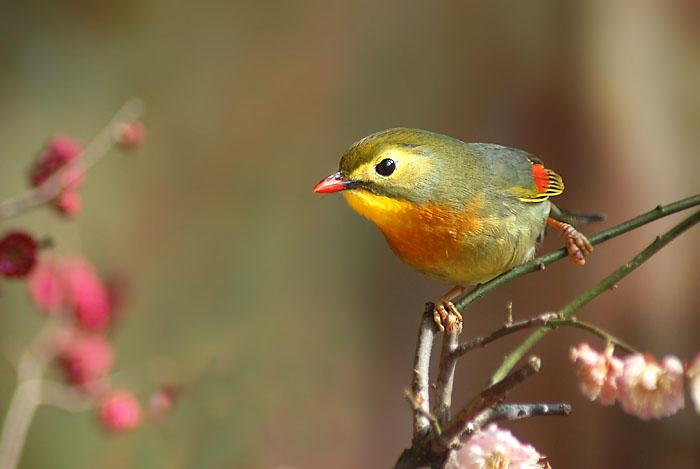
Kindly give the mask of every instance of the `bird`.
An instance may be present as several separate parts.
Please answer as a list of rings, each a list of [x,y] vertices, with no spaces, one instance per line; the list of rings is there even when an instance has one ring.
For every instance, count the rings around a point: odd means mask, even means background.
[[[603,216],[577,214],[560,209],[549,200],[565,191],[562,178],[535,156],[525,151],[490,143],[466,143],[448,136],[421,129],[393,128],[374,133],[352,144],[342,156],[338,170],[315,185],[312,192],[323,194],[340,192],[354,210],[376,224],[394,253],[411,268],[428,277],[455,286],[434,301],[434,322],[441,332],[462,329],[462,317],[452,301],[466,293],[468,287],[483,283],[533,258],[538,244],[548,225],[560,232],[565,242],[569,258],[575,265],[583,265],[593,249],[588,239],[568,222],[600,220]]]

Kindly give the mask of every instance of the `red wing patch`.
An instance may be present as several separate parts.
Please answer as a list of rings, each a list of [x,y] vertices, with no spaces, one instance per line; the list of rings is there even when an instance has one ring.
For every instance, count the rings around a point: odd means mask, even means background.
[[[528,159],[532,165],[533,181],[533,194],[528,197],[520,197],[520,201],[531,202],[539,202],[560,194],[564,191],[564,186],[562,178],[555,172],[546,168],[541,163]]]

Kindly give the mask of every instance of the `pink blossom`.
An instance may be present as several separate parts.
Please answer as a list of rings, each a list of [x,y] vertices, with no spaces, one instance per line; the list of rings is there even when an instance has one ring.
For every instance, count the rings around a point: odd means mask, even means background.
[[[38,247],[37,241],[27,233],[16,231],[6,234],[0,241],[0,274],[9,277],[24,277],[31,271],[36,262],[36,254]]]
[[[36,187],[42,184],[57,171],[79,155],[82,151],[82,145],[78,142],[62,134],[56,134],[50,141],[48,147],[41,154],[38,161],[31,174],[31,180],[32,186]]]
[[[88,335],[74,330],[64,331],[59,340],[57,355],[57,362],[63,370],[68,383],[79,387],[89,392],[96,394],[103,390],[106,383],[105,379],[114,362],[114,352],[112,347],[106,339],[99,335]]]
[[[690,395],[697,413],[700,414],[700,353],[698,353],[691,362],[686,372],[686,377],[689,384]]]
[[[98,411],[99,420],[103,427],[110,431],[126,431],[135,429],[140,426],[142,418],[142,412],[140,403],[131,392],[122,390],[113,391],[104,397],[100,403]]]
[[[507,430],[502,430],[492,423],[488,428],[472,436],[457,453],[458,467],[466,469],[520,469],[541,468],[539,461],[542,457],[533,446],[522,443]]]
[[[51,201],[53,206],[57,208],[59,212],[69,217],[78,215],[82,207],[82,200],[79,194],[74,190],[66,190],[68,189],[62,191]]]
[[[614,356],[612,347],[610,347],[603,353],[598,352],[585,343],[581,343],[577,348],[572,347],[570,351],[570,357],[573,362],[579,362],[578,375],[580,379],[580,389],[584,396],[593,401],[597,399],[602,405],[609,405],[614,403],[618,392],[617,387],[617,378],[622,374],[623,366],[623,361]]]
[[[54,256],[44,256],[39,259],[35,267],[28,277],[27,282],[31,296],[39,308],[47,312],[52,312],[61,308],[64,303],[64,293],[60,283],[59,275],[57,275]]]
[[[108,325],[110,309],[108,293],[103,283],[89,263],[80,257],[75,256],[68,258],[64,258],[61,267],[62,282],[67,293],[68,298],[75,313],[78,324],[89,330],[100,330]]]
[[[28,282],[31,295],[38,307],[48,312],[60,309],[73,313],[78,325],[88,330],[102,330],[108,325],[110,318],[110,301],[107,288],[89,263],[80,256],[73,255],[69,256],[43,258],[39,260],[39,266],[31,275]]]
[[[636,353],[623,358],[624,366],[623,373],[617,380],[619,390],[618,399],[624,411],[645,420],[673,415],[684,406],[684,372],[682,363],[678,358],[671,356],[665,356],[660,364],[652,355]]]

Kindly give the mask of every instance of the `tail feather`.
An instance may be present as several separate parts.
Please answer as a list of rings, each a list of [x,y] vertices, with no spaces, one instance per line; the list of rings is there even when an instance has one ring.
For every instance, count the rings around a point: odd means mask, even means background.
[[[576,226],[579,226],[594,222],[604,221],[606,219],[606,215],[601,213],[593,214],[588,214],[575,211],[565,210],[561,209],[552,203],[550,213],[550,217],[556,220]]]

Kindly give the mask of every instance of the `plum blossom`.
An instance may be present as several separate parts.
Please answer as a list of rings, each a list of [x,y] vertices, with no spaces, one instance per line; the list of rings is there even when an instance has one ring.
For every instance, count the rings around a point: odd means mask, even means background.
[[[618,390],[618,399],[624,411],[645,420],[652,418],[657,419],[675,414],[679,410],[684,407],[684,370],[681,361],[673,356],[665,356],[660,363],[652,356],[648,354],[635,353],[623,358],[624,366],[622,375],[617,380]]]
[[[533,446],[521,443],[510,431],[499,429],[495,424],[491,424],[485,429],[471,437],[457,453],[458,468],[467,469],[522,469],[541,468],[542,466],[539,462],[542,457]]]
[[[570,357],[573,362],[578,362],[578,375],[580,379],[580,389],[584,396],[591,400],[597,400],[604,405],[610,405],[614,403],[618,394],[617,379],[622,373],[623,361],[613,355],[613,349],[610,345],[603,354],[598,352],[585,343],[581,343],[578,347],[572,347],[570,351]]]

